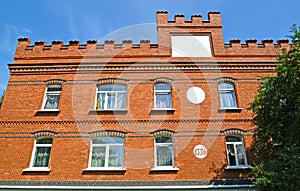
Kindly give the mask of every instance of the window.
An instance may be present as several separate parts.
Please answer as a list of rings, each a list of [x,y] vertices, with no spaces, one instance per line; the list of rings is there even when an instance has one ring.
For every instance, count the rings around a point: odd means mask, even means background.
[[[89,166],[91,168],[122,168],[123,166],[124,154],[124,140],[123,138],[115,137],[98,137],[100,138],[96,138],[92,139],[90,155]]]
[[[154,97],[155,109],[171,109],[172,105],[171,94],[171,89],[170,85],[161,83],[160,84],[156,84],[154,88]]]
[[[173,146],[172,137],[162,136],[160,137],[156,137],[155,140],[155,164],[156,168],[159,167],[169,167],[173,168],[174,166],[174,159]]]
[[[218,83],[219,96],[220,100],[220,104],[221,108],[237,108],[236,98],[235,94],[234,85],[230,83],[220,83],[219,85]]]
[[[107,84],[105,85],[98,86],[97,90],[96,105],[96,109],[99,110],[112,110],[125,109],[126,107],[126,86],[124,85]]]
[[[49,159],[50,159],[50,155],[52,144],[52,138],[44,137],[42,138],[37,138],[35,141],[35,145],[33,151],[32,159],[31,162],[30,167],[34,168],[37,167],[48,167]]]
[[[61,85],[49,85],[47,88],[46,94],[44,100],[44,105],[43,109],[46,110],[54,110],[58,109],[60,98],[62,88]]]
[[[244,147],[243,140],[241,137],[237,136],[232,136],[232,135],[226,137],[226,144],[227,154],[228,166],[231,167],[240,167],[247,166],[247,164],[245,152]]]

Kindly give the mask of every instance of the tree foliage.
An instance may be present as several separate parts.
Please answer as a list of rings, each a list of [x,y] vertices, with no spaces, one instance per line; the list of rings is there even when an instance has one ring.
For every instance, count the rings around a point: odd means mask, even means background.
[[[258,190],[278,191],[279,190],[291,191],[300,190],[300,147],[299,145],[300,137],[300,53],[300,29],[293,25],[290,32],[293,34],[290,37],[293,42],[289,50],[283,50],[278,57],[278,67],[276,68],[277,76],[263,77],[256,100],[251,105],[250,109],[254,112],[254,123],[257,127],[253,137],[252,151],[254,156],[254,160],[255,166],[252,171],[258,176],[254,182]]]
[[[0,108],[1,108],[4,96],[4,92],[5,94],[4,90],[0,98]]]

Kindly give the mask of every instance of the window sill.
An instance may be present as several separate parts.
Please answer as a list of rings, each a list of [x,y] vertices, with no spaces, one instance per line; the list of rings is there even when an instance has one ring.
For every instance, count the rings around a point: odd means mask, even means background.
[[[175,167],[155,167],[149,170],[152,172],[163,171],[179,171],[179,168]]]
[[[251,166],[247,165],[248,166],[228,166],[224,169],[229,170],[243,170],[246,169],[244,170],[251,169]]]
[[[219,107],[218,112],[240,112],[244,109],[242,108],[220,108]]]
[[[47,167],[32,167],[30,168],[23,169],[23,172],[49,172],[52,170]]]
[[[150,113],[153,114],[159,114],[172,113],[172,115],[175,111],[175,109],[173,108],[155,108],[151,109]]]
[[[36,114],[37,116],[42,115],[58,115],[60,111],[61,110],[55,109],[50,109],[52,110],[49,109],[47,110],[36,110]]]
[[[92,109],[88,112],[91,114],[102,114],[100,113],[105,114],[127,114],[128,110],[126,109],[112,109],[108,110],[100,109]]]
[[[90,172],[105,171],[126,171],[126,170],[125,168],[111,167],[112,168],[106,167],[89,167],[82,170],[85,172]]]

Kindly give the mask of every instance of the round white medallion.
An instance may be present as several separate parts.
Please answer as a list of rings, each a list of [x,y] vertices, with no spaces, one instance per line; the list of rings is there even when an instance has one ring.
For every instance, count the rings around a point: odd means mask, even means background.
[[[208,152],[206,147],[202,145],[196,145],[193,150],[194,155],[196,158],[200,158],[202,159],[206,157]]]
[[[187,98],[190,102],[194,104],[198,104],[204,101],[205,97],[205,93],[201,88],[197,87],[193,87],[189,88],[186,94]]]

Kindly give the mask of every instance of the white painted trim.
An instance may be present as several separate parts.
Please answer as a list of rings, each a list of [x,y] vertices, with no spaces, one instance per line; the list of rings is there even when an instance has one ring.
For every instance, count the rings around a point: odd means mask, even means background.
[[[155,167],[150,169],[150,171],[179,171],[179,168],[177,167],[172,167],[165,166],[161,167]]]
[[[121,168],[115,167],[89,167],[82,170],[85,171],[126,171],[126,168],[119,167]]]
[[[232,170],[236,170],[235,169],[237,170],[242,169],[251,169],[252,167],[248,165],[244,165],[246,166],[228,166],[224,169]]]
[[[46,167],[31,167],[29,168],[23,169],[23,172],[49,172],[52,170],[50,168]]]

